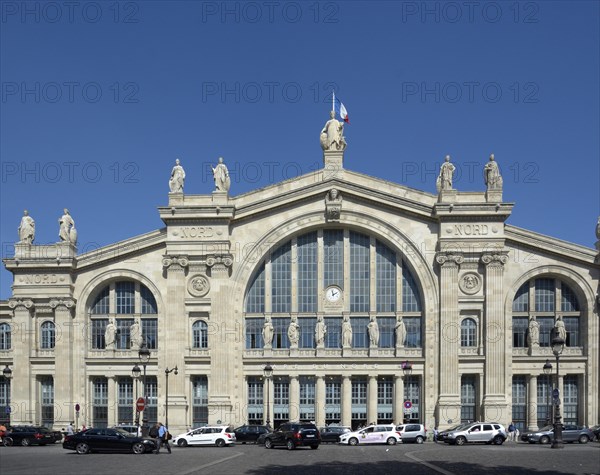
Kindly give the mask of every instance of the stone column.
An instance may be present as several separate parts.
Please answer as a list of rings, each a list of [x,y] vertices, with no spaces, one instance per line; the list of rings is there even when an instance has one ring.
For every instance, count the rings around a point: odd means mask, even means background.
[[[537,375],[530,375],[528,386],[528,394],[527,429],[530,431],[538,431],[537,418]]]
[[[451,424],[460,420],[460,380],[458,370],[458,357],[460,341],[460,329],[458,305],[458,269],[464,259],[463,254],[447,252],[439,252],[436,256],[436,261],[441,266],[440,277],[440,356],[440,367],[444,369],[440,371],[440,393],[438,402],[439,420],[444,424]]]
[[[34,309],[34,302],[29,299],[11,299],[8,303],[9,307],[13,309],[14,317],[11,323],[12,337],[12,361],[9,365],[12,370],[12,378],[10,382],[10,391],[11,411],[10,420],[12,425],[35,423],[37,398],[35,392],[35,381],[31,372],[30,355],[35,339],[34,321],[31,314]]]
[[[508,261],[508,257],[504,251],[491,254],[484,254],[481,259],[485,266],[486,271],[485,278],[485,312],[483,321],[485,330],[483,334],[485,341],[485,379],[482,414],[485,421],[496,421],[500,422],[509,411],[510,406],[505,395],[505,390],[507,383],[507,368],[512,362],[512,355],[510,351],[510,339],[505,337],[507,333],[507,319],[504,313],[504,305],[503,278],[504,264]]]
[[[393,414],[394,420],[396,424],[402,424],[404,420],[403,404],[404,400],[404,380],[402,376],[395,376],[394,381],[395,381],[394,388],[394,399]]]
[[[117,425],[118,419],[118,396],[117,377],[113,376],[109,376],[107,379],[108,388],[107,386],[108,394],[108,410],[107,421],[108,427],[113,427],[111,426]]]
[[[317,376],[315,384],[315,421],[318,428],[325,425],[326,416],[325,412],[326,398],[326,391],[325,378],[322,376]]]
[[[343,375],[342,380],[342,391],[341,398],[342,412],[341,416],[342,420],[342,425],[347,426],[351,426],[352,416],[351,410],[352,404],[352,389],[350,376]]]
[[[273,406],[273,397],[274,393],[273,388],[273,378],[265,378],[263,381],[263,420],[266,425],[268,420],[271,427],[273,427],[273,412],[270,410]],[[266,405],[268,401],[268,406]]]
[[[376,422],[378,421],[377,412],[377,397],[378,383],[376,375],[369,375],[368,386],[367,409],[367,423]]]
[[[57,365],[54,375],[54,401],[55,407],[59,407],[60,411],[55,411],[55,416],[54,425],[57,427],[65,427],[70,422],[75,420],[74,402],[74,391],[73,382],[76,380],[74,374],[74,366],[76,361],[73,344],[74,339],[73,328],[72,307],[75,305],[72,299],[50,300],[50,307],[54,309],[56,332],[56,339],[54,352]]]
[[[299,420],[300,416],[300,409],[299,386],[299,380],[297,375],[290,375],[289,380],[289,418],[291,421],[295,421]]]

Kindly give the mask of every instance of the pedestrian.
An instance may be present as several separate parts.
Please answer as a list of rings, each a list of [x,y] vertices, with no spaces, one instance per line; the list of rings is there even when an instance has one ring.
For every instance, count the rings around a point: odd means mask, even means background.
[[[74,433],[73,422],[69,422],[69,423],[66,429],[67,435],[74,435]]]
[[[516,429],[516,428],[513,422],[511,422],[508,428],[509,436],[509,440],[514,441],[515,441]]]
[[[436,444],[438,442],[438,438],[439,432],[437,427],[435,427],[433,431],[433,440]]]
[[[171,454],[171,448],[169,442],[169,435],[168,428],[159,422],[158,425],[158,436],[156,440],[157,448],[155,454],[158,454],[162,445],[166,446],[169,454]]]

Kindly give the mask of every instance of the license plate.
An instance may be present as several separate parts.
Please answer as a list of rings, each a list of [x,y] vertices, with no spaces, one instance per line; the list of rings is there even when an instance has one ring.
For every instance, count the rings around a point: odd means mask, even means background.
[[[308,435],[305,437],[309,438],[313,438],[316,436],[312,435]]]

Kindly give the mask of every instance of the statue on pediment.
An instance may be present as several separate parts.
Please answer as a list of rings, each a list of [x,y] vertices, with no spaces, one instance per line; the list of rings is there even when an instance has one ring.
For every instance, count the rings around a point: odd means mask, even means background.
[[[63,216],[59,220],[60,229],[59,230],[59,237],[62,242],[70,242],[76,245],[77,239],[77,232],[75,228],[75,224],[73,219],[70,214],[68,209],[65,208]]]
[[[24,214],[21,220],[20,225],[18,229],[19,238],[19,242],[22,243],[31,245],[35,238],[35,222],[33,218],[29,214],[27,210],[24,210]]]
[[[453,176],[455,171],[455,167],[450,161],[450,157],[451,156],[447,155],[444,162],[441,166],[439,175],[436,182],[436,186],[438,193],[443,190],[453,190]]]
[[[262,331],[263,341],[263,348],[272,348],[272,343],[274,335],[274,328],[270,316],[266,316],[264,322]]]
[[[407,334],[406,327],[402,316],[399,316],[395,326],[396,343],[396,347],[401,348],[405,346],[405,342]]]
[[[489,158],[489,162],[485,165],[484,170],[484,181],[487,187],[487,190],[502,190],[503,180],[497,163],[494,158],[494,154],[491,154]]]
[[[183,192],[185,177],[185,172],[183,168],[180,164],[180,160],[176,158],[176,164],[173,168],[171,173],[171,177],[169,181],[169,187],[171,193],[181,193]]]
[[[540,328],[535,316],[532,316],[530,319],[528,329],[528,341],[530,349],[532,349],[535,347],[539,347],[539,340]]]
[[[330,120],[327,121],[320,134],[320,142],[321,146],[324,151],[342,151],[346,149],[347,144],[343,135],[343,123],[339,121],[335,118],[335,111],[330,111]]]
[[[296,316],[292,316],[290,324],[288,328],[288,332],[287,333],[291,348],[297,348],[300,336],[300,327],[297,321]]]
[[[367,327],[370,341],[370,346],[373,347],[377,347],[379,343],[379,335],[380,337],[379,327],[377,321],[375,317],[371,317],[371,319]]]
[[[327,334],[327,328],[325,324],[322,316],[319,316],[315,328],[315,339],[317,347],[320,348],[324,347],[326,332]]]
[[[223,191],[227,192],[230,188],[230,184],[231,184],[227,166],[223,162],[223,158],[219,156],[217,167],[211,167],[213,174],[217,191]]]
[[[344,315],[342,326],[342,344],[343,348],[350,348],[352,345],[352,338],[353,332],[351,324],[347,315]]]
[[[113,321],[114,320],[110,320],[105,328],[105,349],[113,349],[115,348],[117,328]]]

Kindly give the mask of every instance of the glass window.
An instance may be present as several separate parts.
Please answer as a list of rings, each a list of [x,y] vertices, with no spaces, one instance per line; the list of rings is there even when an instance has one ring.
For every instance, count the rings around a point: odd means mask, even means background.
[[[298,298],[298,312],[317,312],[317,306],[317,233],[313,232],[298,237],[297,242],[297,256],[298,290],[297,294]]]
[[[300,406],[300,420],[315,420],[315,382],[314,377],[308,376],[302,376],[299,378]]]
[[[200,349],[208,348],[208,326],[206,322],[202,321],[195,321],[192,327],[192,336],[193,340],[192,344],[193,348]]]
[[[193,427],[197,427],[208,424],[208,381],[206,376],[197,376],[192,378],[192,420]]]
[[[369,236],[350,231],[350,312],[365,312],[369,311],[370,303],[370,240]]]
[[[402,310],[405,312],[421,312],[421,305],[418,286],[412,274],[408,268],[405,262],[403,262],[402,273],[403,280],[402,281],[402,294],[403,306]]]
[[[378,347],[383,348],[395,348],[395,331],[396,317],[377,317],[377,321],[379,328],[380,335]]]
[[[324,319],[327,330],[325,338],[325,348],[341,348],[341,337],[342,317],[328,317]]]
[[[535,312],[554,312],[555,308],[555,284],[554,279],[542,278],[535,280]]]
[[[141,321],[142,331],[142,335],[144,340],[146,344],[149,349],[157,349],[158,333],[158,320],[150,318],[143,318]]]
[[[118,424],[131,423],[134,421],[133,398],[133,380],[130,378],[120,378],[118,381]]]
[[[246,331],[246,349],[254,349],[263,348],[263,341],[262,330],[264,323],[264,318],[252,318],[250,319],[246,319],[245,323]]]
[[[115,286],[116,292],[116,314],[133,314],[135,307],[135,283],[128,281],[124,281],[120,282],[117,282]]]
[[[156,377],[147,377],[146,380],[145,390],[146,398],[147,403],[144,412],[143,417],[148,420],[148,424],[155,424],[158,420],[158,386]]]
[[[96,378],[93,382],[93,425],[97,428],[106,428],[108,423],[108,382],[106,378]]]
[[[476,396],[476,380],[474,375],[463,375],[461,379],[461,422],[477,421],[475,414]]]
[[[274,424],[277,428],[282,422],[289,420],[289,379],[282,377],[273,381],[274,397],[273,404]]]
[[[109,313],[109,288],[107,285],[98,295],[95,299],[92,305],[91,309],[91,313],[97,315],[105,315]]]
[[[352,348],[368,348],[370,343],[367,329],[369,322],[369,317],[354,317],[350,319],[352,330]]]
[[[324,288],[328,287],[332,285],[336,285],[343,289],[344,279],[343,274],[344,266],[343,251],[344,253],[343,239],[343,230],[324,230],[323,234],[324,250]]]
[[[55,346],[55,324],[50,321],[45,321],[41,326],[41,349],[53,349]]]
[[[461,323],[461,347],[473,347],[477,346],[477,326],[475,320],[468,318],[464,318]]]
[[[316,318],[309,318],[305,317],[298,319],[298,323],[300,327],[300,333],[299,348],[315,348],[315,328],[317,320]]]
[[[0,323],[0,350],[7,350],[11,349],[11,328],[9,324],[5,323]]]
[[[264,313],[265,309],[265,264],[263,262],[258,270],[253,277],[246,299],[246,312],[251,313]]]
[[[539,324],[540,333],[539,336],[539,343],[540,347],[547,347],[551,346],[551,334],[554,327],[554,317],[538,317],[537,320]]]
[[[405,378],[405,385],[404,389],[405,395],[404,401],[409,400],[412,404],[411,412],[405,415],[405,420],[408,422],[420,422],[420,412],[421,381],[419,376],[410,376]]]
[[[406,328],[407,334],[405,342],[405,347],[414,348],[420,348],[422,344],[421,341],[421,317],[405,317],[403,319]]]
[[[529,308],[529,282],[525,282],[518,290],[513,301],[513,311],[518,312],[528,312]]]
[[[274,329],[274,336],[272,346],[272,348],[290,348],[289,340],[287,335],[287,331],[291,320],[290,318],[273,318],[272,321]]]
[[[272,311],[278,313],[291,312],[291,242],[288,242],[277,248],[272,254],[271,260],[272,280]]]
[[[512,389],[512,420],[516,427],[521,431],[526,430],[526,419],[527,397],[527,387],[526,376],[519,375],[517,376],[513,376]]]
[[[362,423],[366,423],[367,411],[367,398],[368,384],[366,379],[362,378],[353,378],[351,382],[351,404],[352,420],[353,426]]]
[[[564,316],[563,319],[565,327],[567,334],[565,345],[569,347],[575,347],[582,346],[580,342],[579,317],[568,317]]]
[[[579,306],[578,301],[573,291],[565,284],[561,282],[561,311],[566,312],[577,312],[580,310]]]
[[[41,422],[44,427],[52,428],[54,421],[54,384],[52,376],[43,376],[40,381],[41,391]]]
[[[552,375],[544,375],[546,374],[538,376],[537,382],[537,424],[540,428],[550,424],[552,419],[551,414],[551,381]]]
[[[144,285],[140,285],[141,309],[141,314],[157,314],[157,305],[154,296],[150,290]]]
[[[264,419],[263,416],[263,397],[264,387],[263,380],[259,377],[248,377],[247,383],[248,391],[248,424],[263,424]]]
[[[577,425],[579,424],[578,417],[578,375],[566,375],[563,380],[564,390],[564,396],[563,400],[564,408],[564,424],[570,424]]]
[[[105,349],[105,333],[106,327],[108,323],[108,319],[92,319],[90,332],[91,330],[92,349]]]
[[[393,419],[393,381],[389,380],[379,379],[377,382],[377,403],[378,423],[391,423]]]
[[[117,333],[116,334],[116,349],[126,349],[130,348],[131,342],[131,337],[130,326],[134,324],[134,319],[121,319],[116,320]]]
[[[393,251],[378,241],[376,241],[376,283],[377,303],[376,308],[378,312],[395,312],[396,308],[396,257]]]
[[[513,347],[518,348],[522,348],[527,347],[528,317],[513,317]]]

